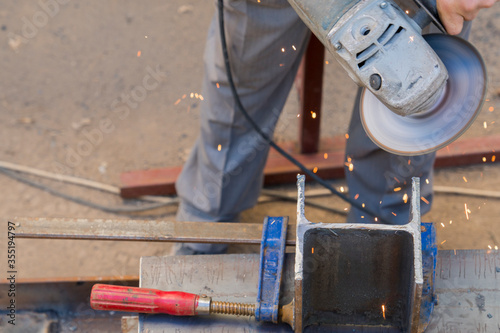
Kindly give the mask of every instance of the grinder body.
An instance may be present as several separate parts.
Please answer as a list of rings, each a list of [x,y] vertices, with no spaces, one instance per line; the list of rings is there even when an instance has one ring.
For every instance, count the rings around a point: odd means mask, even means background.
[[[370,96],[370,104],[361,102],[364,107],[361,117],[366,132],[375,143],[387,151],[402,155],[417,155],[434,151],[454,140],[466,130],[479,111],[486,89],[474,94],[474,103],[470,103],[464,110],[443,110],[451,103],[443,103],[443,99],[452,98],[458,94],[450,94],[449,77],[460,77],[465,81],[454,85],[456,90],[466,94],[473,90],[466,87],[468,78],[473,76],[481,82],[480,86],[485,87],[486,77],[484,65],[478,52],[473,52],[471,63],[476,62],[474,69],[468,69],[464,66],[449,68],[454,72],[450,73],[440,57],[422,35],[422,27],[433,21],[440,21],[433,16],[436,8],[427,8],[431,0],[414,0],[423,7],[412,19],[391,0],[288,0],[305,23],[332,54],[357,84],[367,90],[362,96]],[[431,133],[432,139],[428,139],[429,133],[421,138],[422,127],[428,123],[431,115],[442,112],[448,112],[447,119],[461,113],[461,122],[443,135]],[[475,49],[465,41],[459,41],[451,36],[442,35],[439,39],[439,43],[444,43],[453,51]],[[403,147],[399,141],[399,136],[407,137],[407,142]],[[469,71],[464,75],[457,75],[456,70]],[[387,118],[391,118],[390,122],[384,123]],[[425,140],[425,148],[421,145]],[[447,125],[442,123],[439,128]]]

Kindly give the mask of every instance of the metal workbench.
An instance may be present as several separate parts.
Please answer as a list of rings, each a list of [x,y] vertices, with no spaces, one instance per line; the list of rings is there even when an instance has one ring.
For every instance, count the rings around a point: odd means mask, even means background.
[[[500,333],[500,251],[466,250],[456,251],[439,251],[435,284],[438,302],[426,333]],[[180,290],[200,294],[206,294],[218,300],[246,303],[253,303],[257,297],[259,254],[234,254],[228,255],[183,256],[173,257],[145,257],[141,259],[140,287],[167,290]],[[188,332],[292,332],[287,325],[258,324],[253,318],[243,317],[236,318],[227,316],[193,317],[186,318],[155,315],[141,315],[139,322],[139,333],[170,332],[181,333]],[[288,255],[285,264],[283,280],[282,303],[287,304],[293,293],[293,255]]]

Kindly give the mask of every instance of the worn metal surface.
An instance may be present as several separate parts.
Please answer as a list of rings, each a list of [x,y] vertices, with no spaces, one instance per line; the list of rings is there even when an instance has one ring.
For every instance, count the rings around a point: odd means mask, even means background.
[[[0,332],[21,333],[29,332],[32,333],[54,333],[59,332],[59,327],[60,327],[56,313],[52,312],[26,312],[24,311],[16,313],[14,320],[15,325],[9,324],[8,321],[11,320],[5,313],[0,311],[1,316],[0,319]]]
[[[437,263],[437,273],[435,285],[438,298],[438,304],[435,308],[431,321],[426,332],[451,333],[489,333],[500,332],[500,251],[469,250],[471,251],[439,251]]]
[[[128,286],[137,286],[139,282],[138,277],[108,277],[78,278],[28,280],[16,280],[16,327],[6,323],[8,318],[3,310],[0,310],[0,332],[74,332],[78,333],[97,332],[120,332],[120,318],[124,313],[109,313],[92,310],[89,303],[90,291],[93,285],[98,282],[112,284],[116,284]],[[7,304],[9,284],[0,282],[0,304]]]
[[[255,318],[259,321],[278,322],[278,312],[279,298],[284,260],[286,237],[286,232],[288,224],[288,217],[267,217],[264,221],[264,229],[262,237],[260,252],[259,279],[258,291],[255,309]]]
[[[435,283],[439,303],[434,309],[430,324],[425,333],[496,333],[500,324],[500,251],[468,250],[438,251],[437,275]],[[258,277],[259,254],[254,254],[169,257],[148,257],[141,260],[141,286],[166,290],[181,290],[189,292],[198,292],[203,291],[210,296],[216,296],[222,300],[245,302],[256,297]],[[141,332],[157,333],[162,332],[168,333],[209,332],[215,333],[240,332],[292,332],[291,328],[285,324],[261,327],[255,320],[246,317],[234,318],[227,316],[219,316],[215,318],[174,318],[162,316],[149,316],[141,319]],[[294,282],[294,254],[287,254],[284,270],[283,285],[280,305],[288,304],[293,296]]]
[[[261,244],[262,224],[240,223],[180,222],[173,221],[96,219],[52,218],[14,218],[9,221],[16,223],[16,238],[40,238],[73,239],[154,241],[185,242],[243,244]],[[295,228],[291,227],[287,231],[287,245],[295,245]]]
[[[162,289],[168,291],[180,290],[208,296],[221,301],[243,303],[255,303],[258,288],[260,259],[258,254],[234,254],[230,255],[210,255],[163,257],[141,257],[141,287]],[[257,322],[254,318],[215,315],[205,318],[196,317],[188,318],[175,318],[164,316],[149,316],[145,315],[140,317],[140,332],[198,332],[204,329],[214,332],[251,332],[255,331],[264,332],[288,332],[289,328],[285,325],[280,327],[270,323]],[[293,281],[292,271],[282,277],[283,284],[289,283],[281,295],[280,303],[291,301],[290,285]],[[293,256],[288,256],[286,260],[293,260]],[[288,262],[288,266],[294,265]]]
[[[418,332],[420,301],[423,282],[420,225],[420,185],[418,177],[413,179],[411,207],[411,221],[405,225],[312,223],[307,220],[304,213],[304,176],[298,176],[297,233],[295,267],[295,332],[301,332],[308,326],[316,325],[327,326],[333,330],[372,329],[399,332]]]
[[[136,333],[138,332],[139,322],[139,317],[137,316],[123,316],[121,319],[121,333]]]
[[[423,283],[420,314],[419,331],[423,332],[429,324],[436,300],[435,289],[435,279],[437,256],[436,230],[433,223],[422,223],[422,230],[421,234],[422,244],[422,264],[424,284]]]

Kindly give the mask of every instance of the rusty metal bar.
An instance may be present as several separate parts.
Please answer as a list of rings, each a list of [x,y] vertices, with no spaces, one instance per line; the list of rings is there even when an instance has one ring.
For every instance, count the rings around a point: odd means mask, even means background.
[[[16,237],[21,238],[77,239],[100,240],[143,241],[186,242],[205,243],[248,244],[260,244],[262,235],[262,224],[246,223],[188,222],[145,220],[86,219],[64,218],[14,218],[9,221],[16,223]],[[295,245],[295,227],[291,226],[287,232],[287,245]]]
[[[500,135],[492,135],[487,137],[469,138],[456,141],[437,152],[434,168],[442,168],[446,167],[498,162],[496,155],[500,148]],[[175,194],[175,181],[180,172],[181,167],[140,170],[122,173],[121,178],[121,196],[125,198],[133,198],[143,195],[170,195]],[[334,137],[332,138],[325,138],[321,140],[320,153],[304,155],[294,153],[295,142],[287,142],[279,145],[312,171],[317,166],[319,176],[328,179],[344,178],[344,159],[345,137]],[[265,177],[264,181],[265,185],[272,185],[295,182],[298,170],[295,165],[271,150],[264,171]]]
[[[299,72],[301,83],[298,87],[301,105],[301,113],[299,131],[300,153],[305,154],[317,153],[319,148],[320,136],[320,128],[323,76],[325,49],[322,43],[312,34],[310,40],[303,58]]]

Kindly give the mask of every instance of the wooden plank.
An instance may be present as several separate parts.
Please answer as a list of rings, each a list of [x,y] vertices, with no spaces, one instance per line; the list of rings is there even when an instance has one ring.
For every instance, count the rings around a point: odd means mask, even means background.
[[[500,150],[500,135],[472,138],[455,141],[448,146],[438,151],[435,166],[437,168],[469,165],[481,163],[493,163],[497,161],[496,155]],[[125,198],[132,198],[144,195],[175,195],[175,181],[180,173],[182,167],[165,168],[127,172],[121,175],[122,186],[120,195]],[[289,142],[282,145],[286,151],[293,153],[295,151],[293,155],[310,170],[317,168],[318,175],[326,179],[344,178],[344,160],[345,138],[340,137],[321,139],[320,154],[296,154],[296,143]],[[264,173],[265,173],[264,184],[269,185],[288,183],[294,183],[299,169],[276,152],[272,150],[269,154]]]

